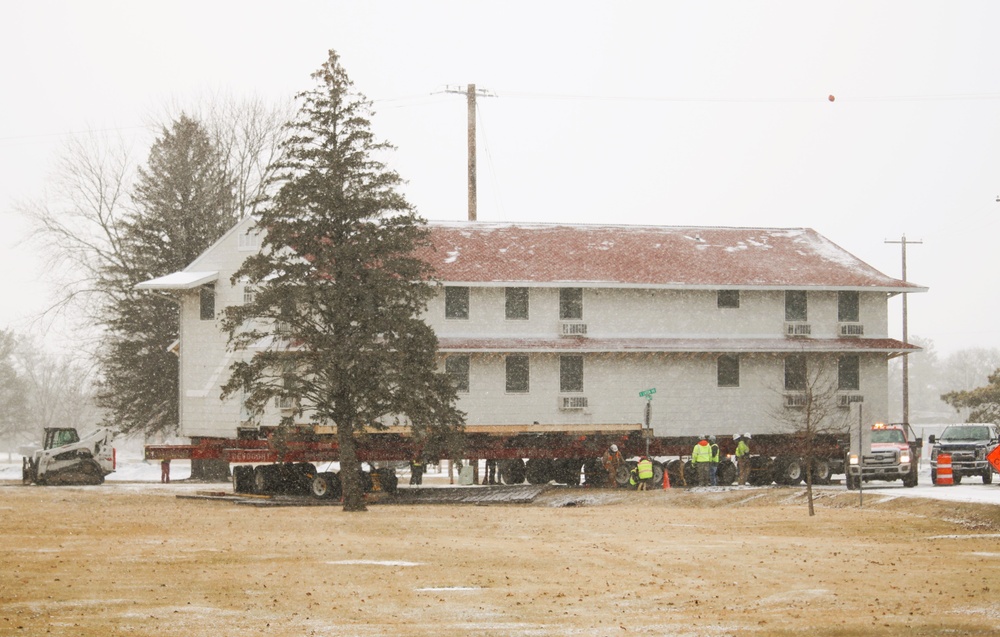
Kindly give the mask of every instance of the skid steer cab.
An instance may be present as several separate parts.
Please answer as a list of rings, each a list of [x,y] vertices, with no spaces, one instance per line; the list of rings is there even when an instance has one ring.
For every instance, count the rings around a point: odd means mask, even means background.
[[[102,484],[106,476],[116,469],[116,453],[112,445],[114,434],[109,428],[99,428],[80,439],[76,428],[45,428],[42,448],[23,458],[22,479],[24,484],[53,485],[93,485]]]

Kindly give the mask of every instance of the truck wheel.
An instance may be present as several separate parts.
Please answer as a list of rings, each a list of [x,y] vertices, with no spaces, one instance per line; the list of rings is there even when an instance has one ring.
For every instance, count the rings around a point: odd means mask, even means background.
[[[674,459],[667,462],[664,468],[668,475],[671,487],[675,488],[684,486],[681,475],[682,467],[682,462],[678,459]]]
[[[329,479],[329,474],[322,473],[315,476],[310,483],[310,495],[318,499],[327,499],[331,497],[332,488]]]
[[[394,469],[387,467],[377,469],[375,471],[378,476],[381,490],[386,493],[392,494],[396,493],[398,486],[398,477],[397,477]]]
[[[937,481],[937,473],[936,469],[932,469],[930,475],[931,483],[936,485]]]
[[[801,459],[793,456],[784,456],[776,458],[774,471],[775,481],[780,484],[793,486],[802,482],[804,473]]]
[[[270,465],[259,465],[254,468],[253,483],[253,493],[259,495],[269,494],[272,490],[272,480],[271,476]]]
[[[527,480],[530,484],[539,485],[549,483],[554,477],[554,472],[553,461],[546,459],[542,459],[532,458],[527,461],[525,468],[525,473]]]
[[[849,473],[848,473],[845,480],[846,484],[848,490],[857,490],[859,486],[859,479]]]
[[[580,483],[580,473],[583,462],[579,459],[575,458],[564,458],[555,461],[555,481],[573,487],[577,487]]]
[[[753,486],[766,486],[771,484],[774,476],[773,469],[773,464],[770,458],[763,456],[752,456],[750,459],[751,467],[748,479],[749,484]]]
[[[960,484],[962,479],[962,475],[954,472],[953,477],[953,483],[954,485],[958,485]]]
[[[991,484],[993,476],[992,475],[992,469],[989,467],[987,467],[982,475],[983,484]]]
[[[504,461],[501,465],[501,470],[502,480],[504,484],[512,485],[521,484],[525,481],[525,465],[521,458]]]
[[[908,488],[912,488],[917,486],[918,482],[918,474],[914,465],[910,472],[903,477],[903,483],[904,487]]]
[[[812,476],[812,482],[816,485],[828,485],[831,481],[832,472],[829,461],[825,459],[813,459]]]
[[[240,465],[233,467],[232,471],[233,487],[234,493],[241,494],[246,494],[253,493],[254,487],[254,467],[247,465]]]
[[[727,486],[731,485],[735,482],[738,475],[738,471],[736,465],[729,459],[720,461],[717,471],[717,484],[720,486]]]
[[[607,472],[603,467],[600,460],[594,459],[590,459],[583,462],[584,482],[586,486],[595,487],[602,487],[606,485],[607,479]]]
[[[662,489],[663,483],[664,468],[662,464],[658,462],[653,462],[653,475],[648,488],[655,489]]]
[[[629,486],[630,476],[630,472],[636,463],[627,462],[618,467],[616,475],[616,480],[618,488],[626,488]]]
[[[682,482],[683,486],[692,487],[698,486],[698,480],[697,469],[695,465],[692,461],[689,460],[683,463]]]

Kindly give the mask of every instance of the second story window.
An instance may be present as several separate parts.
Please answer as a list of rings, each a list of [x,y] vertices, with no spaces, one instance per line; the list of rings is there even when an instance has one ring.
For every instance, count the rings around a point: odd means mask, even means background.
[[[200,320],[213,320],[215,317],[215,290],[214,285],[204,285],[199,289],[200,311]]]
[[[505,289],[505,316],[507,320],[527,320],[529,317],[529,292],[527,287],[509,287]]]
[[[718,308],[740,308],[740,290],[719,290],[718,293],[717,304]]]
[[[508,355],[506,358],[506,391],[510,393],[527,393],[529,390],[529,360],[527,355]]]
[[[469,392],[470,384],[469,378],[470,374],[470,359],[468,355],[451,355],[446,359],[445,364],[446,373],[451,377],[454,382],[458,392]]]
[[[561,288],[560,293],[559,318],[562,320],[583,320],[583,292],[582,288]]]
[[[844,355],[839,358],[838,365],[838,390],[856,391],[860,390],[860,370],[859,357],[856,355]]]
[[[785,292],[785,321],[807,321],[807,295],[806,291],[796,290],[789,290]]]
[[[858,322],[860,319],[859,302],[859,293],[855,291],[840,291],[838,294],[838,322]]]
[[[462,319],[464,320],[469,318],[469,287],[445,286],[445,317],[448,319]]]
[[[575,355],[565,355],[560,357],[560,392],[581,392],[584,390],[583,379],[584,366],[583,365],[583,356]]]
[[[740,381],[740,363],[738,355],[720,355],[717,360],[717,382],[719,387],[739,387]]]
[[[785,375],[784,384],[785,390],[794,391],[803,391],[807,389],[806,358],[802,355],[790,355],[785,358]]]

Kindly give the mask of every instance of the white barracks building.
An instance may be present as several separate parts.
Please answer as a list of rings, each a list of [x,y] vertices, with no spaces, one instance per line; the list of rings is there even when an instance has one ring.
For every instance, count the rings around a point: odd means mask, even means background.
[[[862,400],[867,423],[888,417],[888,359],[918,349],[888,337],[888,299],[897,294],[927,290],[884,275],[810,229],[725,228],[465,222],[430,222],[433,249],[419,254],[435,266],[442,285],[423,317],[438,335],[441,368],[454,375],[469,425],[596,425],[642,423],[646,400],[638,393],[654,388],[651,423],[655,436],[779,432],[788,427],[774,416],[783,409],[795,409],[807,377],[819,369],[838,387],[837,403],[845,409]],[[246,256],[260,246],[249,218],[230,231],[184,270],[142,283],[138,288],[171,292],[180,300],[180,435],[233,438],[247,418],[238,398],[220,400],[221,386],[236,355],[228,351],[217,311],[244,302],[244,288],[229,281]],[[282,412],[276,404],[261,424],[276,425]]]

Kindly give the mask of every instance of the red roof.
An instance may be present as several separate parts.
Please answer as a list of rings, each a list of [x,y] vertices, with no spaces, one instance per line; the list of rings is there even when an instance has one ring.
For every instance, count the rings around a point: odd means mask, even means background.
[[[776,229],[754,228],[584,225],[472,222],[429,222],[434,250],[423,250],[418,254],[436,266],[439,278],[445,282],[482,283],[566,284],[671,287],[818,287],[922,291],[926,289],[885,275],[809,228]]]
[[[901,353],[921,350],[917,346],[888,338],[834,338],[824,339],[791,337],[765,338],[668,338],[643,337],[633,338],[545,338],[522,337],[438,337],[438,350],[442,352],[566,352],[576,353],[591,352],[638,352],[713,353],[734,352],[757,353],[815,353],[830,352],[834,353],[857,352]]]

